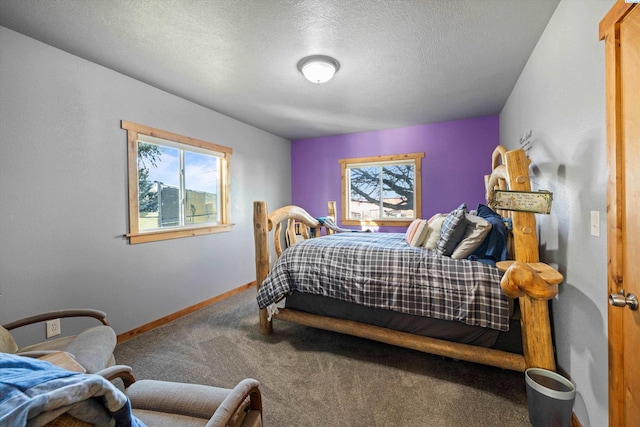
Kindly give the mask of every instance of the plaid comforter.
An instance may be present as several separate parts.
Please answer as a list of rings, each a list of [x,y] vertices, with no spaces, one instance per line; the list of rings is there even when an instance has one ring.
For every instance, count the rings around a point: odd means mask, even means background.
[[[367,306],[392,310],[410,314],[459,321],[467,324],[508,331],[508,302],[499,285],[501,274],[495,267],[476,261],[452,259],[425,248],[408,246],[402,233],[342,233],[305,240],[295,244],[285,250],[275,264],[259,290],[257,298],[259,307],[265,308],[275,303],[292,291],[296,291],[322,295]]]

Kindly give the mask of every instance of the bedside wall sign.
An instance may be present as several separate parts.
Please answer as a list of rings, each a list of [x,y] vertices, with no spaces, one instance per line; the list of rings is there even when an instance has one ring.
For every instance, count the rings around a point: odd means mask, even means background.
[[[553,193],[547,191],[531,192],[526,192],[503,190],[496,190],[493,202],[493,208],[499,210],[520,211],[544,214],[550,214],[553,196]]]

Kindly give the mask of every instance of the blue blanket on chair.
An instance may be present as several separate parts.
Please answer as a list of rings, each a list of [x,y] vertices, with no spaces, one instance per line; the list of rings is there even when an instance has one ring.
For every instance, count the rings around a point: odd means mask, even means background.
[[[143,423],[132,415],[129,399],[110,382],[99,375],[76,373],[57,367],[46,361],[4,353],[0,353],[0,426],[40,426],[66,413],[78,419],[99,426],[145,427]]]

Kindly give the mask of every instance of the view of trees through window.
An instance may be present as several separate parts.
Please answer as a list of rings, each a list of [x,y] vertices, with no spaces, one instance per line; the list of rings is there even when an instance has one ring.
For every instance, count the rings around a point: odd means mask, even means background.
[[[139,210],[139,230],[145,230],[199,224],[215,223],[219,221],[218,197],[219,193],[219,161],[218,157],[143,141],[138,141],[138,188]]]
[[[380,166],[373,166],[353,167],[349,168],[350,190],[350,208],[351,218],[370,219],[406,217],[414,218],[414,192],[415,174],[413,162],[409,164],[403,164]]]
[[[423,153],[405,154],[345,159],[339,160],[343,182],[343,224],[354,225],[377,225],[402,226],[407,225],[421,214],[421,161],[424,156]]]
[[[230,214],[230,160],[233,150],[229,147],[128,121],[122,119],[121,127],[127,131],[127,162],[129,217],[129,231],[126,235],[129,239],[130,244],[137,244],[227,232],[231,231]]]

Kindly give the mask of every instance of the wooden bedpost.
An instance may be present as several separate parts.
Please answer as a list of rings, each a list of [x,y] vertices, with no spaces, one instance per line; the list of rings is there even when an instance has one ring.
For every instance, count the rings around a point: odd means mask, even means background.
[[[337,226],[336,209],[336,202],[334,201],[328,201],[328,205],[327,210],[328,214],[328,218],[332,219]],[[329,234],[333,234],[335,233],[332,229],[326,228],[326,233]]]
[[[257,290],[267,276],[269,271],[270,261],[269,263],[270,255],[268,244],[269,239],[268,215],[266,201],[254,201],[254,237]],[[260,328],[261,334],[271,334],[273,331],[272,323],[268,318],[268,314],[266,309],[259,309]]]
[[[524,354],[527,367],[536,367],[555,371],[556,367],[550,325],[548,300],[554,297],[557,291],[533,297],[524,289],[528,284],[528,280],[520,279],[523,296],[519,297],[522,319],[522,334]],[[536,221],[533,213],[513,211],[509,213],[513,223],[513,236],[514,256],[515,260],[523,263],[539,265],[539,248],[536,227]],[[531,191],[528,168],[530,162],[521,148],[503,153],[503,162],[505,166],[509,189],[516,191]],[[530,280],[534,282],[539,273],[534,271]],[[509,274],[519,273],[519,277],[524,277],[522,271]],[[547,265],[547,269],[555,271]]]

